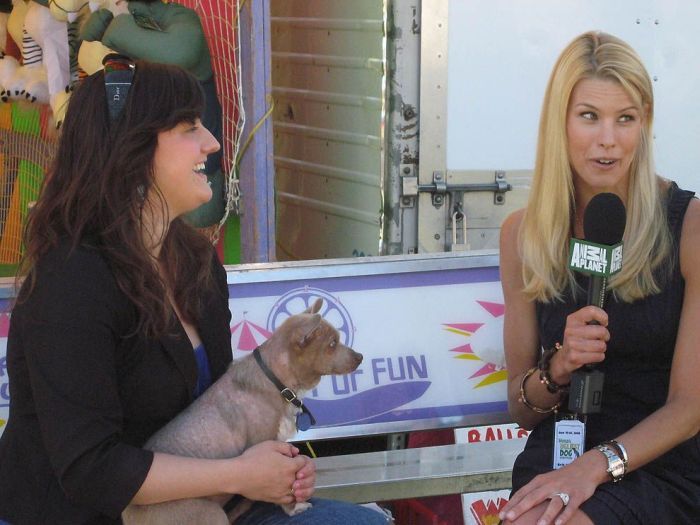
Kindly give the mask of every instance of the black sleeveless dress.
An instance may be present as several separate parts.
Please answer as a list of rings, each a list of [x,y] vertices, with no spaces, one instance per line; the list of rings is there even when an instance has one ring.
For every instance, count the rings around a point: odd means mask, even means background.
[[[684,295],[684,281],[680,272],[678,249],[684,215],[694,193],[682,190],[673,182],[667,194],[667,217],[674,244],[671,273],[664,282],[663,292],[632,303],[617,302],[612,294],[606,303],[611,337],[607,347],[606,357],[600,368],[605,374],[601,413],[589,415],[586,427],[586,450],[607,440],[616,438],[663,405],[668,393],[671,366]],[[604,482],[581,508],[594,523],[602,525],[614,524],[669,525],[700,524],[700,436],[695,436],[645,466],[630,473],[620,483]],[[517,490],[538,474],[552,469],[553,416],[541,422],[531,433],[525,449],[516,460],[513,472],[513,492]],[[583,291],[573,298],[570,292],[566,294],[564,302],[538,303],[536,309],[541,346],[549,348],[562,339],[567,315],[585,306],[587,281],[584,277],[578,282]]]

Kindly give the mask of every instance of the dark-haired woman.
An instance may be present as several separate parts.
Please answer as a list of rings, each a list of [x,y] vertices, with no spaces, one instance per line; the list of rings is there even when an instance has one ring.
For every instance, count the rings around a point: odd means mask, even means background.
[[[178,67],[115,59],[106,63],[106,73],[98,72],[84,80],[71,98],[53,167],[28,222],[25,241],[24,280],[14,307],[7,351],[11,401],[9,421],[0,441],[0,520],[14,525],[119,523],[122,510],[130,503],[143,504],[217,494],[239,494],[258,502],[238,523],[278,524],[387,523],[381,513],[344,503],[316,499],[312,508],[297,517],[286,517],[275,504],[309,500],[314,490],[315,465],[288,443],[266,442],[250,448],[240,457],[216,460],[185,458],[141,449],[146,439],[188,405],[198,393],[223,373],[231,359],[228,300],[225,273],[209,242],[180,218],[210,199],[212,192],[202,171],[208,155],[219,150],[219,144],[201,123],[202,92],[196,79]]]

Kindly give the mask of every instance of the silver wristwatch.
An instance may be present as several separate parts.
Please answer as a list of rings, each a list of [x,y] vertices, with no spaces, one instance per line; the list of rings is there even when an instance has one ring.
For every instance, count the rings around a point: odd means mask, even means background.
[[[613,482],[618,482],[623,478],[626,472],[626,466],[624,461],[615,451],[605,444],[596,446],[596,449],[605,455],[608,463],[607,473],[610,475]]]

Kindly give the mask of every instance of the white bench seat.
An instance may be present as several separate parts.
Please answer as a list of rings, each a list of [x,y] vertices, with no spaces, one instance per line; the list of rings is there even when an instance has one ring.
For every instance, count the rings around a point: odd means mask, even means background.
[[[515,439],[500,441],[492,441],[396,450],[316,458],[317,479],[315,496],[359,503],[431,496],[446,494],[457,494],[510,488],[512,467],[516,457],[524,446],[524,439]]]

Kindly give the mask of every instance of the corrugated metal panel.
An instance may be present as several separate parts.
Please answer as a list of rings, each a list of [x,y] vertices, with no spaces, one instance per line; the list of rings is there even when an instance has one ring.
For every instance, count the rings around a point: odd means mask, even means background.
[[[384,69],[384,4],[383,0],[321,1],[271,0],[272,81],[275,106],[273,121],[277,226],[277,256],[279,260],[378,255],[381,233],[381,192],[383,147]]]

